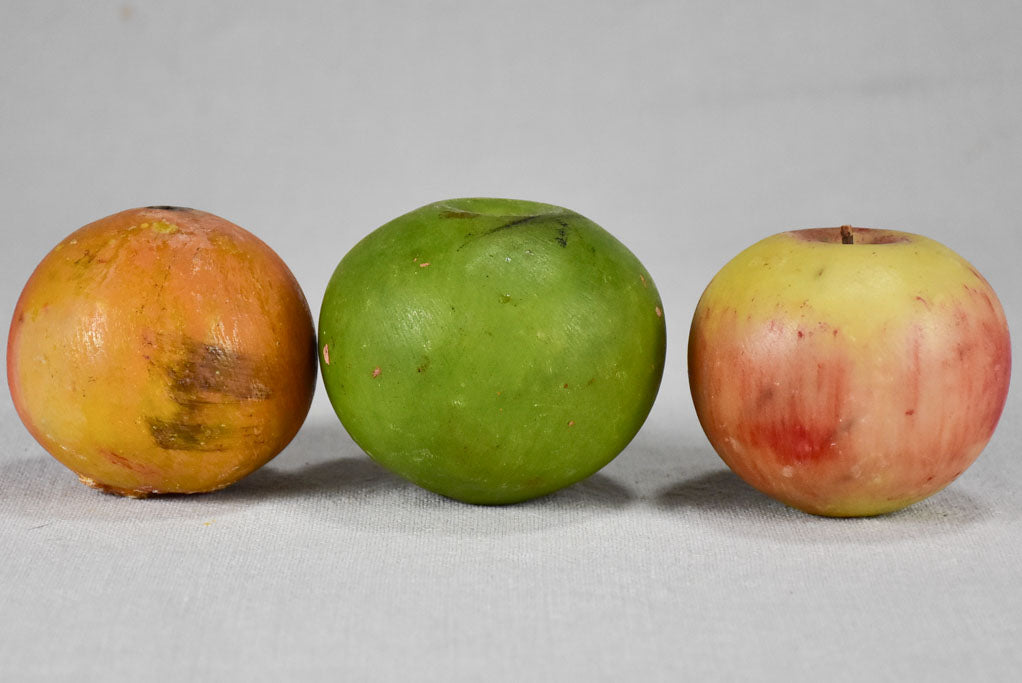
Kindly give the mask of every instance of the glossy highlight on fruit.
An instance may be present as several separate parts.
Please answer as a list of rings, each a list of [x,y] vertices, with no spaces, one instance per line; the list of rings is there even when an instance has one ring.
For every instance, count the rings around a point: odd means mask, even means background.
[[[662,304],[649,273],[621,243],[593,222],[571,211],[547,204],[507,199],[455,199],[431,204],[393,220],[364,238],[340,262],[325,293],[319,324],[320,367],[331,402],[346,430],[373,459],[427,489],[466,502],[486,504],[512,503],[543,495],[585,478],[613,459],[637,433],[652,406],[662,375],[666,343]]]
[[[315,387],[316,363],[315,332],[307,302],[290,270],[267,245],[243,229],[210,213],[175,207],[150,207],[123,211],[80,228],[57,245],[34,270],[16,305],[8,339],[7,364],[9,387],[20,418],[38,442],[89,486],[133,498],[162,493],[196,493],[224,488],[262,465],[282,450],[298,431],[308,412]]]
[[[699,421],[716,451],[736,473],[757,489],[793,507],[826,516],[868,516],[893,511],[925,498],[947,486],[974,461],[993,434],[1006,399],[1010,373],[1010,341],[1004,313],[990,284],[967,262],[942,244],[913,233],[844,227],[790,231],[766,238],[740,253],[715,276],[700,299],[691,327],[688,364],[691,389]]]

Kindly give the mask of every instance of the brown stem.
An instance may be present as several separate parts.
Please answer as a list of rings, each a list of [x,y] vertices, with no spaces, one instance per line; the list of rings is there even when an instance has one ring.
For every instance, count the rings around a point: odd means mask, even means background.
[[[854,244],[854,238],[852,232],[852,227],[849,225],[845,225],[840,227],[840,232],[842,244]]]

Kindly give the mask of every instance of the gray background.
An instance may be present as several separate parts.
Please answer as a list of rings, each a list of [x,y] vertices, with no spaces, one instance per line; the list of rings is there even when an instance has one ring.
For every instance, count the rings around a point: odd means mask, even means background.
[[[705,283],[741,247],[786,228],[849,223],[927,233],[969,258],[997,289],[1017,336],[1022,328],[1019,203],[1022,180],[1022,4],[1005,2],[479,2],[0,2],[0,317],[5,323],[34,264],[73,228],[127,207],[176,203],[215,212],[259,234],[290,264],[315,311],[336,261],[367,231],[421,204],[454,196],[510,196],[562,204],[590,217],[624,240],[653,273],[665,301],[670,346],[661,396],[641,434],[617,460],[589,480],[542,500],[505,508],[472,508],[421,491],[380,470],[345,436],[320,387],[311,415],[296,441],[271,464],[225,492],[200,497],[130,502],[88,491],[29,438],[4,391],[0,408],[0,679],[279,680],[288,673],[321,680],[612,680],[792,680],[1014,679],[1022,665],[1022,513],[1018,373],[999,430],[978,462],[949,489],[901,513],[867,520],[825,520],[792,511],[753,492],[725,469],[698,428],[686,385],[685,346],[690,315]]]

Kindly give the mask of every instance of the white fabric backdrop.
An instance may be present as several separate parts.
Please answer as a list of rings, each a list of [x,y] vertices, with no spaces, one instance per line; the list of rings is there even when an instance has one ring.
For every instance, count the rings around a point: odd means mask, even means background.
[[[403,680],[1014,680],[1022,664],[1022,509],[1018,381],[993,441],[977,463],[946,491],[901,513],[867,520],[825,520],[792,511],[753,492],[726,470],[699,431],[686,387],[685,344],[691,310],[711,275],[743,246],[785,228],[849,223],[926,233],[959,251],[992,281],[1019,335],[1022,306],[1018,197],[1022,181],[1022,7],[1016,3],[322,2],[0,2],[0,236],[0,313],[5,322],[34,264],[65,234],[91,220],[134,205],[179,204],[215,212],[259,234],[291,265],[316,312],[331,270],[347,249],[372,228],[419,205],[451,196],[512,196],[564,205],[592,218],[622,239],[652,272],[664,298],[670,345],[661,397],[637,440],[601,474],[548,498],[512,507],[477,509],[428,494],[379,469],[348,440],[320,389],[308,422],[294,443],[271,464],[225,492],[198,497],[130,502],[89,491],[31,440],[4,391],[0,411],[0,680],[152,680]]]

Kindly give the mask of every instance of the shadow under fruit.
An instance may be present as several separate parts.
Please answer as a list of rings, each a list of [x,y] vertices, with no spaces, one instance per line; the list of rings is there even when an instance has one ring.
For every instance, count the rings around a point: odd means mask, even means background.
[[[223,488],[252,472],[280,452],[296,434],[308,412],[316,384],[315,334],[309,308],[296,280],[281,259],[262,241],[234,224],[205,212],[173,207],[152,207],[123,211],[88,225],[68,236],[45,257],[29,279],[16,306],[8,339],[7,370],[12,399],[23,422],[39,443],[86,484],[108,492],[137,497],[161,493],[195,493]]]

